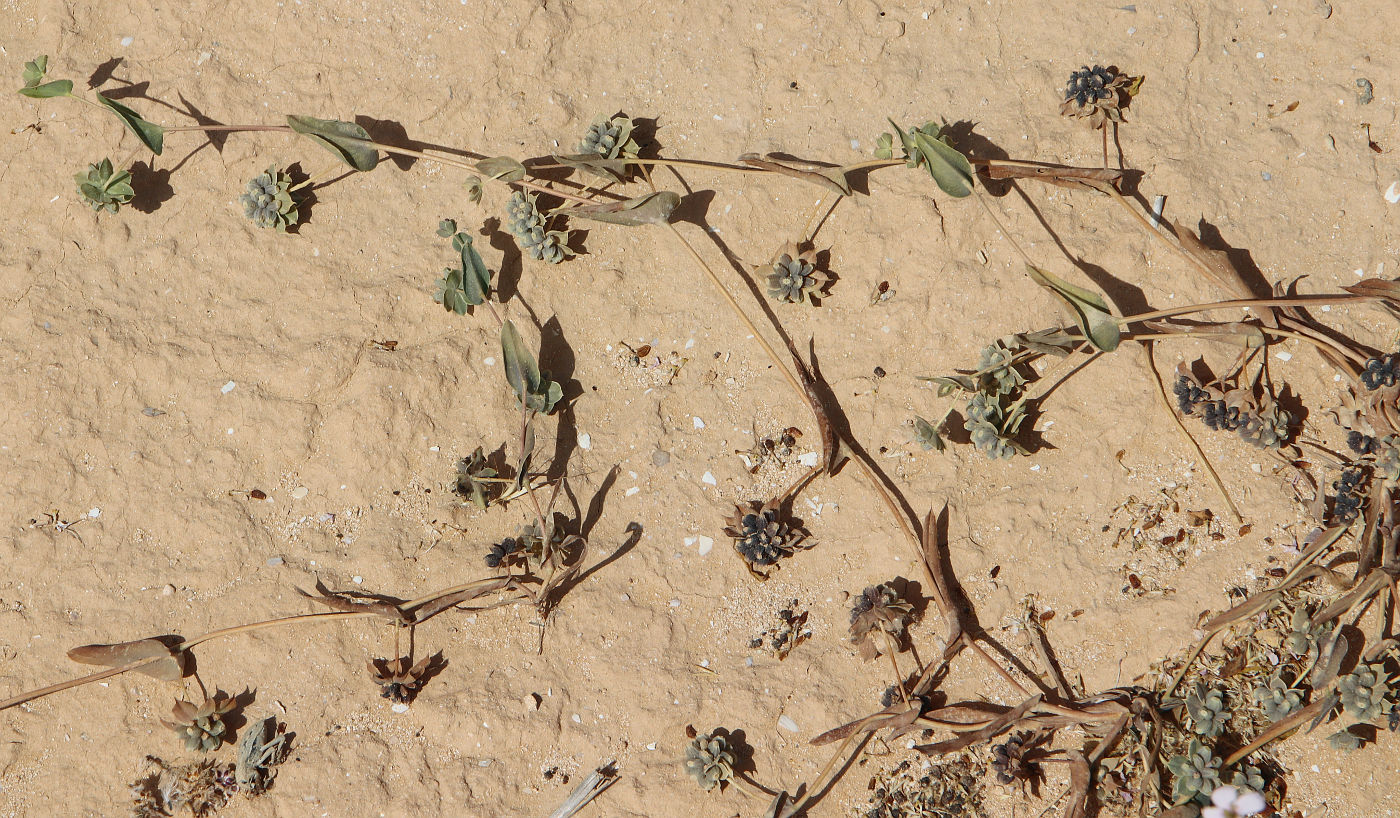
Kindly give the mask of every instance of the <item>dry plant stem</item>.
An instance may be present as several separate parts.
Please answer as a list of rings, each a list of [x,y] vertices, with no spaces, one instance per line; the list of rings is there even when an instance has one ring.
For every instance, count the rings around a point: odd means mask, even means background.
[[[1167,394],[1165,384],[1155,364],[1152,341],[1147,341],[1141,344],[1147,367],[1157,387],[1157,393],[1165,410],[1181,434],[1196,453],[1215,487],[1225,503],[1236,524],[1243,524],[1242,514],[1234,502],[1219,475],[1211,463],[1208,457],[1177,414]]]

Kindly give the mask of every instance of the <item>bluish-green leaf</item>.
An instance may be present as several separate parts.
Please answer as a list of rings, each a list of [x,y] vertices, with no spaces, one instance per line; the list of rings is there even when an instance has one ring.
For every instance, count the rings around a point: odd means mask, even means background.
[[[163,128],[146,120],[134,111],[126,106],[97,93],[95,96],[98,102],[116,114],[126,127],[133,132],[141,142],[157,156],[161,155],[163,148]]]
[[[462,277],[463,291],[470,304],[475,306],[485,303],[490,290],[490,273],[480,256],[474,248],[472,237],[459,233],[462,238],[460,247],[462,266]]]
[[[476,168],[490,178],[509,183],[524,180],[526,173],[526,168],[518,161],[506,155],[486,159],[476,163]]]
[[[912,136],[927,169],[936,183],[945,193],[956,198],[966,197],[972,193],[973,172],[969,161],[964,155],[933,134],[921,129],[913,132]]]
[[[47,69],[47,55],[39,55],[38,57],[24,64],[22,71],[22,78],[26,88],[37,86],[44,77]]]
[[[508,383],[522,403],[526,403],[529,395],[539,392],[541,378],[540,373],[536,362],[513,323],[508,320],[503,323],[501,338],[505,375]]]
[[[1121,339],[1120,329],[1106,302],[1097,293],[1073,285],[1051,274],[1028,264],[1027,270],[1032,279],[1059,297],[1069,308],[1076,324],[1091,344],[1101,351],[1110,352],[1116,349]]]
[[[72,80],[57,80],[39,85],[24,87],[18,90],[20,94],[33,98],[49,98],[70,95],[73,87]]]
[[[335,155],[356,171],[367,172],[377,167],[380,152],[374,147],[367,131],[357,124],[339,120],[329,120],[299,115],[287,115],[287,122],[294,131],[304,135]]]

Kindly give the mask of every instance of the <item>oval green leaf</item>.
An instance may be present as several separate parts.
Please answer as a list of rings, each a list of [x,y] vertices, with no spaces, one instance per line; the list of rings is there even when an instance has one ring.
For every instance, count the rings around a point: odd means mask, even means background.
[[[502,327],[501,338],[505,375],[509,385],[523,404],[527,403],[528,396],[539,391],[541,376],[536,362],[512,321],[506,320]]]
[[[287,122],[294,131],[304,135],[338,157],[356,171],[366,172],[375,169],[379,160],[379,150],[373,146],[369,134],[359,125],[339,120],[328,120],[299,115],[287,115]]]
[[[972,192],[972,168],[969,161],[963,154],[939,139],[922,130],[916,130],[911,134],[925,165],[934,181],[944,192],[953,197],[958,198],[969,196]]]
[[[71,80],[58,80],[40,85],[24,87],[18,90],[20,94],[33,98],[48,98],[71,95],[73,84]]]
[[[1101,351],[1110,352],[1116,349],[1121,339],[1121,334],[1117,321],[1111,313],[1105,301],[1098,294],[1071,284],[1051,274],[1028,264],[1027,270],[1032,279],[1059,297],[1069,308],[1076,324],[1091,344]]]
[[[163,148],[163,128],[144,119],[134,111],[126,106],[97,93],[95,95],[98,102],[118,116],[126,127],[134,133],[141,142],[157,156],[161,155]]]
[[[460,233],[462,240],[460,249],[462,264],[462,281],[463,291],[468,302],[473,306],[484,304],[489,293],[490,274],[479,254],[474,248],[472,237]]]

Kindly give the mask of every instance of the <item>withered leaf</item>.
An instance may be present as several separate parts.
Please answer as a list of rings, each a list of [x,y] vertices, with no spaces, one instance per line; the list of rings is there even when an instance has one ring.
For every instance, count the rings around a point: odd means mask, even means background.
[[[300,595],[338,611],[373,614],[383,617],[391,621],[403,624],[411,624],[411,620],[398,605],[382,600],[373,599],[369,600],[354,599],[331,591],[318,579],[315,587],[318,595],[314,595],[299,588],[295,589]]]
[[[476,163],[476,168],[490,178],[509,183],[520,181],[526,177],[526,169],[519,161],[507,156],[498,156],[482,160]]]
[[[658,225],[668,223],[671,215],[680,202],[681,197],[673,191],[657,191],[646,195],[617,202],[557,209],[554,213],[625,226]]]
[[[1145,326],[1159,332],[1200,337],[1249,348],[1257,348],[1265,346],[1266,338],[1262,330],[1256,325],[1246,322],[1229,322],[1206,324],[1197,323],[1187,324],[1170,321],[1154,321],[1143,322]]]
[[[953,739],[932,744],[919,745],[913,748],[928,755],[941,755],[986,742],[1017,722],[1026,714],[1041,703],[1042,694],[1035,694],[1016,707],[990,722],[979,730],[960,735]]]
[[[1189,228],[1177,226],[1176,231],[1179,242],[1183,250],[1203,267],[1217,287],[1232,298],[1249,299],[1258,297],[1237,269],[1226,252],[1207,247]]]
[[[785,158],[777,154],[770,153],[763,156],[753,153],[748,153],[738,157],[739,164],[770,171],[812,183],[829,191],[848,196],[852,194],[852,190],[846,178],[844,168],[828,166]]]
[[[604,181],[611,182],[621,182],[626,171],[627,160],[620,158],[610,159],[596,154],[552,155],[554,161],[567,167],[586,172]]]
[[[996,180],[1019,178],[1035,179],[1062,187],[1088,189],[1106,193],[1109,186],[1116,186],[1121,180],[1123,173],[1119,170],[1104,168],[1071,167],[1052,165],[1008,165],[997,163],[990,163],[984,167],[983,171],[988,178]]]
[[[163,681],[175,681],[185,676],[188,670],[189,655],[184,651],[173,648],[160,639],[148,638],[123,643],[87,645],[70,649],[67,655],[71,660],[86,664],[110,667],[117,667],[148,659],[156,659],[152,664],[137,668],[138,672]]]

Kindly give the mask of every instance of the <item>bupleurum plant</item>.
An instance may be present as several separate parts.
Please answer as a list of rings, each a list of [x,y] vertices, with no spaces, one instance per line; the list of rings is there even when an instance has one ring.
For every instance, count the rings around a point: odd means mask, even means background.
[[[1182,804],[1194,799],[1204,803],[1209,796],[1221,783],[1220,774],[1221,760],[1215,756],[1210,747],[1202,743],[1197,739],[1192,739],[1186,754],[1173,756],[1167,763],[1167,767],[1175,777],[1173,781],[1172,798],[1174,803]]]
[[[1197,685],[1195,690],[1188,695],[1185,704],[1195,732],[1208,738],[1219,736],[1225,729],[1231,715],[1226,706],[1225,695],[1222,690],[1207,688],[1203,683]]]
[[[272,229],[285,233],[289,227],[294,226],[299,222],[298,204],[292,193],[292,179],[288,173],[275,167],[271,167],[248,182],[245,193],[238,198],[244,209],[244,215],[260,227]]]
[[[121,205],[130,203],[136,193],[131,184],[131,173],[125,169],[115,170],[110,158],[104,158],[100,163],[90,164],[85,172],[75,175],[75,181],[84,200],[94,211],[101,212],[116,213]]]
[[[1102,128],[1109,122],[1122,122],[1122,109],[1131,95],[1130,88],[1135,80],[1111,67],[1095,65],[1091,68],[1087,65],[1071,73],[1064,91],[1064,99],[1061,106],[1061,114],[1078,118],[1087,118],[1094,129]]]
[[[606,159],[613,159],[625,157],[636,157],[639,145],[632,137],[633,125],[631,118],[621,115],[610,118],[601,118],[590,125],[577,147],[578,154],[595,154]]]

